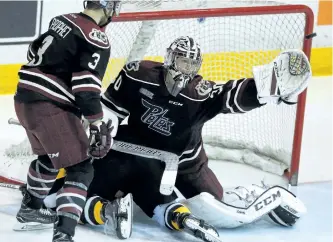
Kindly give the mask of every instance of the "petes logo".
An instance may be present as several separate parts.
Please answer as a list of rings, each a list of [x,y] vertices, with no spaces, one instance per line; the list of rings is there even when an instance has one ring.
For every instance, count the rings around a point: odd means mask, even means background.
[[[94,28],[93,28],[91,32],[89,33],[89,37],[93,40],[98,41],[96,42],[100,42],[106,45],[108,44],[108,40],[107,35],[103,32]]]
[[[148,124],[148,128],[153,130],[161,134],[166,136],[170,136],[171,134],[171,128],[175,123],[168,120],[170,119],[164,116],[168,113],[168,109],[163,109],[162,107],[154,105],[150,103],[143,99],[142,98],[142,102],[143,106],[147,108],[147,110],[143,115],[141,118],[141,121],[146,124]]]
[[[195,88],[200,96],[205,96],[209,94],[212,90],[212,86],[211,83],[205,80],[201,80]]]

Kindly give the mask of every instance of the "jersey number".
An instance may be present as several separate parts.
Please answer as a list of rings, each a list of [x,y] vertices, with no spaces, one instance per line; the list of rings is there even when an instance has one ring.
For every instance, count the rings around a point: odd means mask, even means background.
[[[114,88],[117,92],[118,91],[121,85],[122,81],[122,77],[120,74],[119,76],[116,80],[114,84]]]
[[[41,64],[43,60],[43,55],[52,43],[54,39],[54,37],[50,35],[48,35],[43,41],[41,47],[39,48],[37,54],[38,58],[36,61],[36,56],[26,65],[30,66],[37,66]]]
[[[95,53],[91,56],[94,58],[93,62],[89,62],[88,65],[89,68],[94,69],[95,69],[98,64],[98,63],[100,59],[100,54],[96,53]]]

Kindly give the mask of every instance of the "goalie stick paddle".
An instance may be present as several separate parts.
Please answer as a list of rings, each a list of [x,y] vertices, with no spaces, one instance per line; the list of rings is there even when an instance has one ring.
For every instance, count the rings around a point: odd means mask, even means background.
[[[165,162],[166,166],[162,176],[160,187],[160,193],[165,195],[169,195],[173,192],[176,180],[178,170],[178,166],[179,158],[176,154],[139,145],[134,144],[120,141],[114,140],[114,145],[113,143],[112,149],[120,152],[130,154],[147,158],[156,159]],[[20,122],[16,119],[10,118],[7,123],[21,126]]]

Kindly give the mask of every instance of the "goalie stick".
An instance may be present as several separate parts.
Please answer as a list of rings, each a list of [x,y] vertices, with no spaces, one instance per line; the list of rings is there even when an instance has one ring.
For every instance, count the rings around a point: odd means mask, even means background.
[[[124,153],[130,154],[143,157],[159,160],[166,163],[165,169],[162,176],[160,187],[160,193],[165,195],[169,195],[173,192],[175,184],[178,168],[179,157],[173,153],[151,148],[139,145],[121,141],[114,140],[114,143],[111,149]],[[10,118],[7,123],[21,126],[20,122],[16,119]]]

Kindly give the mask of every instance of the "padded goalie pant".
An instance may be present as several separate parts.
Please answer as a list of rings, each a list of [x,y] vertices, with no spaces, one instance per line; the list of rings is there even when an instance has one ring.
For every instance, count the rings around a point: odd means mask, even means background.
[[[153,210],[159,205],[169,203],[176,199],[177,195],[174,193],[169,196],[162,195],[159,191],[160,184],[165,165],[160,161],[131,155],[111,150],[106,157],[101,160],[95,160],[94,165],[95,172],[93,180],[88,190],[88,198],[97,195],[112,202],[119,190],[126,194],[133,193],[133,200],[148,216],[153,217]],[[215,175],[208,166],[208,159],[203,148],[196,158],[180,165],[176,182],[176,186],[181,193],[187,198],[193,197],[203,192],[207,192],[216,197],[216,199],[221,200],[223,195],[223,190],[221,185]]]
[[[178,196],[174,193],[168,197],[160,194],[159,189],[161,180],[165,165],[158,160],[149,159],[135,156],[111,150],[105,158],[94,161],[93,166],[95,171],[93,180],[88,190],[88,197],[99,196],[110,201],[114,200],[116,196],[120,192],[124,194],[132,193],[134,202],[151,218],[153,215],[153,211],[157,205],[173,202]]]
[[[199,146],[201,149],[198,155],[194,159],[188,160],[180,164],[179,164],[177,177],[176,184],[177,189],[178,189],[186,199],[190,198],[200,194],[200,193],[205,192],[209,193],[214,196],[218,200],[222,200],[223,194],[223,189],[220,183],[217,178],[213,172],[208,166],[208,158],[204,149],[203,146]]]

